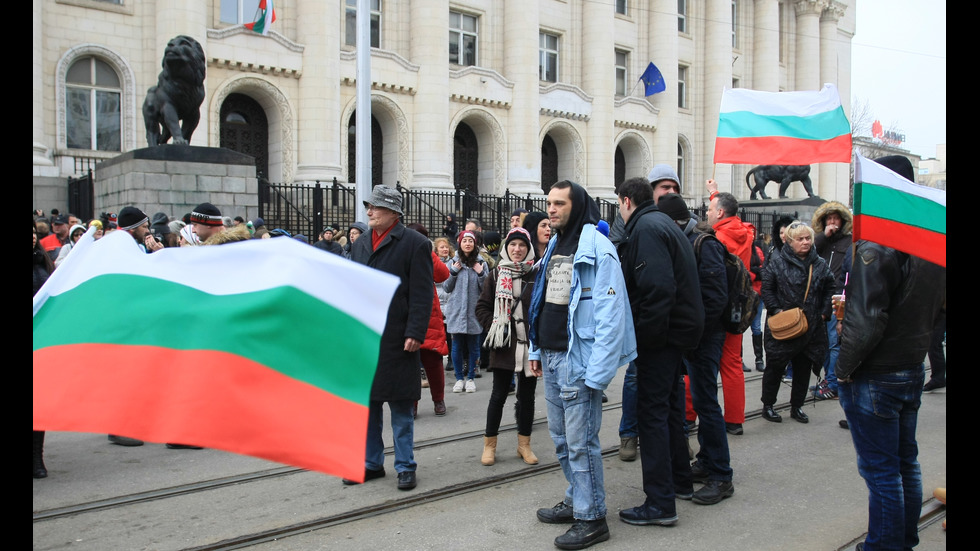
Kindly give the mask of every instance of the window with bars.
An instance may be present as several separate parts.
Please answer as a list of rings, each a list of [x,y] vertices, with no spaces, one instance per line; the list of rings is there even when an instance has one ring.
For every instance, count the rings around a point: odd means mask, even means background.
[[[121,85],[119,76],[109,64],[95,57],[84,57],[74,62],[68,69],[65,80],[66,145],[70,148],[105,151],[121,151]]]

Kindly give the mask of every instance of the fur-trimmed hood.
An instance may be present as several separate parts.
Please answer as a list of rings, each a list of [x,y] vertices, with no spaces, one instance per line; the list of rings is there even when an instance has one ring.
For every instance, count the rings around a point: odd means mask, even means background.
[[[223,231],[213,235],[204,242],[203,245],[218,245],[235,242],[248,240],[252,238],[250,233],[245,223],[240,225],[227,228]]]
[[[843,226],[841,230],[841,235],[848,235],[852,233],[853,219],[851,212],[844,204],[834,201],[829,201],[818,207],[813,216],[811,222],[811,226],[816,233],[821,233],[825,230],[824,220],[827,215],[833,212],[837,212],[841,217],[843,221]]]

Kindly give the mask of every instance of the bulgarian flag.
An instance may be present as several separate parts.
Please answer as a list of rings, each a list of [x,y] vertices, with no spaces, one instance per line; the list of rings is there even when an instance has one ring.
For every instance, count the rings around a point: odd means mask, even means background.
[[[399,279],[289,239],[257,240],[216,246],[173,248],[146,255],[127,232],[115,231],[98,241],[82,241],[33,299],[33,429],[121,434],[150,441],[198,445],[254,456],[356,480],[363,480],[369,398],[388,308]]]
[[[853,239],[870,241],[905,252],[942,266],[946,267],[946,191],[914,184],[898,174],[873,161],[856,154],[854,176],[854,202]]]
[[[268,35],[269,28],[273,22],[277,19],[273,4],[273,0],[259,0],[258,9],[256,13],[256,20],[252,23],[248,23],[244,24],[245,27],[257,33],[264,35]]]
[[[821,91],[766,92],[743,89],[726,89],[723,94],[713,163],[785,165],[802,165],[827,162],[850,162],[852,153],[851,130],[835,86],[826,83]]]

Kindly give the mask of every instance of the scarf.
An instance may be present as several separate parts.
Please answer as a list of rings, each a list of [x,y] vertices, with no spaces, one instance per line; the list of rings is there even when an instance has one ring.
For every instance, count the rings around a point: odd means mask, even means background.
[[[511,342],[510,327],[512,319],[523,323],[523,316],[520,310],[513,312],[515,296],[520,297],[522,286],[522,278],[532,270],[534,263],[534,248],[529,248],[527,255],[521,262],[515,262],[510,259],[505,246],[500,253],[501,259],[497,267],[497,273],[494,297],[494,306],[493,319],[484,344],[488,349],[496,349],[508,347]]]

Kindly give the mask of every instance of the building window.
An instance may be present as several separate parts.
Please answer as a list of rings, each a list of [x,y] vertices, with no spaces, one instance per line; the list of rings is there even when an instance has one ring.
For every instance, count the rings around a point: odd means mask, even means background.
[[[678,68],[678,78],[677,82],[678,88],[678,108],[687,108],[688,103],[687,98],[687,89],[686,84],[688,72],[688,67],[681,65]]]
[[[624,96],[627,92],[627,85],[628,79],[627,75],[628,63],[628,53],[620,50],[616,50],[615,55],[615,92],[617,95]]]
[[[559,36],[541,32],[539,34],[539,77],[541,81],[552,82],[557,82],[558,78],[558,54]]]
[[[684,150],[682,144],[678,141],[677,148],[677,153],[676,170],[678,178],[680,183],[679,186],[681,191],[685,190],[684,189],[685,173],[685,161]]]
[[[121,89],[120,78],[112,67],[107,63],[94,57],[84,57],[74,62],[66,73],[65,109],[66,115],[66,145],[70,148],[105,151],[121,151]]]
[[[784,62],[784,43],[785,39],[784,30],[784,4],[780,3],[778,6],[778,18],[779,50],[779,60],[781,63]]]
[[[687,0],[678,0],[677,4],[678,18],[678,32],[687,33]]]
[[[449,62],[452,64],[469,66],[476,65],[477,61],[478,34],[477,17],[457,12],[450,11],[449,32]]]
[[[615,14],[627,15],[627,8],[628,0],[615,0]]]
[[[223,23],[238,24],[254,22],[259,11],[259,4],[260,0],[221,0],[220,5],[220,21]]]
[[[732,48],[739,48],[739,38],[737,30],[738,26],[737,22],[739,13],[738,6],[738,0],[732,0],[731,6],[732,18]]]
[[[348,46],[356,46],[356,8],[357,0],[346,0],[345,19],[345,44]],[[371,47],[380,48],[381,0],[371,0],[370,4],[371,16],[370,27],[371,39]]]
[[[732,77],[732,87],[733,89],[740,88],[740,79],[736,77]]]

